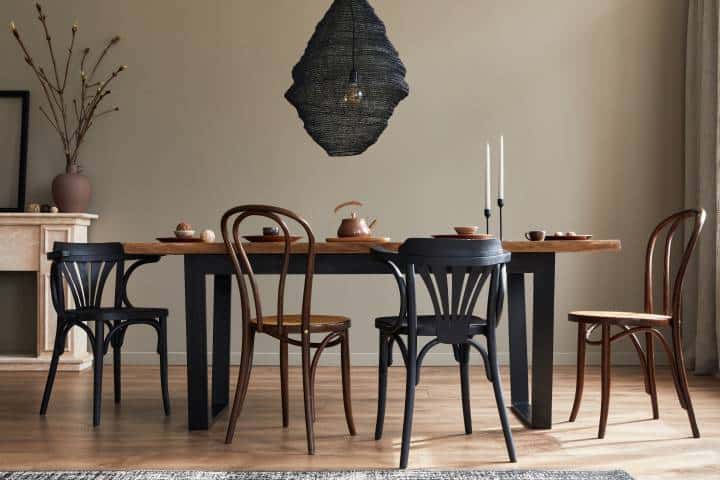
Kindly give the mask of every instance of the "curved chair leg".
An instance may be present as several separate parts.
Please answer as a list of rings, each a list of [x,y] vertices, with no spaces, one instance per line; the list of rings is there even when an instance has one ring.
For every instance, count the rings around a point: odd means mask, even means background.
[[[64,348],[67,332],[62,322],[58,319],[52,357],[41,404],[40,415],[44,415],[46,414],[56,374],[60,357],[64,351]]]
[[[289,404],[288,381],[288,349],[287,334],[281,336],[280,345],[280,369],[281,391],[282,413],[282,422],[283,428],[287,428],[289,424]]]
[[[386,408],[387,388],[387,381],[389,358],[389,350],[392,340],[380,332],[379,335],[379,354],[378,377],[378,398],[375,434],[374,439],[378,440],[382,438],[384,424],[384,420]]]
[[[312,422],[317,422],[317,417],[318,419],[315,391],[317,368],[319,365],[319,361],[315,364],[313,369],[313,363],[311,360],[310,375],[310,390],[309,397],[311,406],[312,418]],[[318,350],[316,350],[315,355],[319,355]]]
[[[388,343],[387,350],[387,366],[389,367],[393,365],[393,348],[395,341],[393,337],[388,335],[387,339]]]
[[[585,323],[579,321],[578,326],[577,349],[576,372],[576,384],[574,401],[571,413],[569,418],[569,422],[574,422],[578,414],[581,403],[584,387],[584,377],[586,357],[586,335],[587,327]]]
[[[651,395],[651,386],[650,373],[647,358],[647,353],[642,347],[634,334],[627,337],[631,342],[637,352],[643,377],[645,392],[649,395]]]
[[[349,332],[347,329],[343,335],[341,343],[341,361],[342,381],[344,408],[347,426],[351,436],[355,436],[356,434],[352,411],[351,388],[351,368],[350,355]]]
[[[656,382],[655,369],[654,344],[654,339],[652,333],[646,332],[646,358],[647,374],[648,392],[651,398],[651,402],[653,415],[653,419],[659,419],[659,410],[658,406]]]
[[[700,438],[700,433],[697,424],[692,403],[690,396],[686,370],[682,348],[682,343],[679,335],[673,327],[673,339],[674,361],[676,372],[677,372],[679,385],[685,398],[685,405],[689,421],[694,438]]]
[[[171,410],[170,403],[168,381],[168,359],[167,336],[167,320],[164,316],[159,319],[160,330],[159,328],[159,345],[160,367],[161,385],[163,406],[164,412],[166,416],[170,415]]]
[[[120,332],[116,333],[111,341],[113,352],[113,360],[114,400],[116,404],[120,404],[121,400],[121,348],[122,344],[120,341]],[[113,328],[121,322],[117,321],[113,323]]]
[[[315,453],[312,402],[312,385],[310,379],[311,360],[310,357],[310,333],[305,331],[302,335],[302,375],[303,383],[304,405],[308,454],[312,455]]]
[[[238,376],[238,380],[232,409],[228,425],[225,442],[227,444],[232,443],[233,438],[237,421],[241,412],[245,397],[247,393],[252,365],[255,330],[250,327],[243,335],[243,344],[240,369]]]
[[[600,422],[598,432],[598,438],[602,439],[605,435],[609,409],[610,385],[610,358],[611,354],[610,331],[610,325],[607,323],[602,323],[601,353],[601,407]]]
[[[682,388],[676,361],[674,348],[670,346],[660,332],[657,332],[658,339],[661,339],[661,343],[670,362],[671,370],[673,381],[680,405],[683,409],[687,409],[687,406],[685,394]]]
[[[501,422],[502,427],[509,459],[513,464],[517,461],[513,438],[507,415],[503,394],[498,362],[495,336],[494,332],[491,328],[487,335],[488,357],[491,365],[493,381],[492,381],[496,403]]]
[[[97,427],[100,423],[101,415],[102,385],[103,361],[104,353],[104,321],[98,320],[95,327],[95,343],[93,368],[94,372],[93,383],[93,425]]]
[[[465,431],[466,434],[472,434],[472,419],[470,403],[469,361],[469,345],[460,345],[456,347],[458,351],[461,386],[462,406]]]
[[[407,346],[406,390],[402,439],[400,462],[400,469],[406,469],[408,462],[411,437],[415,394],[417,370],[417,337],[412,338],[408,334]]]

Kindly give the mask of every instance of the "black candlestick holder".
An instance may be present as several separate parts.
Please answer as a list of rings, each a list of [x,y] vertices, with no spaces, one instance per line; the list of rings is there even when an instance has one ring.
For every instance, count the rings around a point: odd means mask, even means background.
[[[502,198],[498,198],[497,200],[497,204],[499,208],[499,236],[501,242],[503,239],[503,215],[504,199]]]
[[[491,210],[489,208],[485,208],[484,210],[484,214],[486,221],[486,234],[489,234],[490,231],[489,222],[491,214]]]

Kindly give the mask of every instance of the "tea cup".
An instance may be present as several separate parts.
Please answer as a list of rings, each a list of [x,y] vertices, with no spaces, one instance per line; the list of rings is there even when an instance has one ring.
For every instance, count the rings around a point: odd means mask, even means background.
[[[545,231],[536,230],[534,231],[530,231],[525,233],[525,236],[527,240],[532,241],[542,241],[545,239],[546,233]]]

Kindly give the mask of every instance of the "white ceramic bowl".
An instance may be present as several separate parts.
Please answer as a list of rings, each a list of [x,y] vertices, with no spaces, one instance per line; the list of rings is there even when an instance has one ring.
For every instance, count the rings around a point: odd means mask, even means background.
[[[174,232],[176,237],[179,238],[191,238],[195,235],[195,230],[175,230]]]

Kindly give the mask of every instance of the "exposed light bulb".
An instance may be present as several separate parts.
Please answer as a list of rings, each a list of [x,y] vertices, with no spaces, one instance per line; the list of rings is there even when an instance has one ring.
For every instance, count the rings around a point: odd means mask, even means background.
[[[357,71],[353,68],[350,77],[348,85],[345,90],[343,101],[346,104],[352,107],[356,107],[359,106],[363,98],[364,94],[358,83],[358,76]]]

